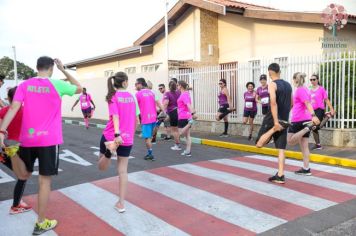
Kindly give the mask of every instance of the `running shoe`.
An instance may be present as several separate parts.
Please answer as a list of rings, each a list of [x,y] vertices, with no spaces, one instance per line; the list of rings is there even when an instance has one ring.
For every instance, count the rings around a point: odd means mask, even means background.
[[[191,157],[192,156],[191,152],[187,152],[185,149],[181,154],[182,156]]]
[[[120,208],[116,206],[113,208],[116,209],[119,213],[123,213],[127,210],[124,208]]]
[[[144,160],[148,160],[155,161],[156,160],[152,154],[147,154],[144,158]]]
[[[322,150],[322,146],[319,144],[317,144],[313,146],[312,150]]]
[[[56,220],[52,220],[46,219],[41,223],[36,222],[35,227],[33,233],[33,235],[39,235],[44,233],[50,230],[51,230],[57,226],[58,222]]]
[[[303,126],[309,129],[310,130],[312,130],[315,125],[314,125],[312,121],[307,121],[309,122],[305,122],[304,121]]]
[[[287,121],[283,120],[279,120],[279,124],[285,129],[291,126],[291,124]]]
[[[172,140],[172,138],[167,136],[162,140],[167,141]]]
[[[157,117],[158,120],[165,120],[163,119],[167,118],[167,114],[165,112],[161,112]]]
[[[182,150],[182,149],[179,145],[175,144],[175,145],[171,147],[171,150],[178,151]]]
[[[277,172],[276,174],[268,179],[269,181],[274,183],[283,184],[285,183],[285,177],[284,175],[280,176],[279,177]]]
[[[251,133],[248,137],[248,140],[251,141],[252,139],[252,135]]]
[[[307,169],[301,168],[300,170],[293,172],[298,175],[311,176],[312,174],[310,168],[306,170]]]
[[[220,137],[228,137],[228,134],[227,133],[223,133],[218,136]]]
[[[11,158],[16,155],[19,149],[19,146],[15,145],[11,146],[9,146],[4,148],[5,154],[9,157]]]
[[[23,202],[21,202],[18,206],[14,207],[12,206],[10,209],[9,213],[12,215],[18,214],[30,211],[32,210],[32,207]]]

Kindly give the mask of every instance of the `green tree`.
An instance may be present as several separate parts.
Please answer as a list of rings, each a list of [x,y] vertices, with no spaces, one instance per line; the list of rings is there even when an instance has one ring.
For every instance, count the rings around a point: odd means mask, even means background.
[[[5,76],[6,79],[13,80],[14,78],[14,64],[13,59],[10,58],[5,56],[6,57],[1,58],[0,61],[0,74]],[[36,76],[37,74],[32,68],[18,61],[17,62],[17,67],[18,79],[21,80],[25,80],[32,77]]]

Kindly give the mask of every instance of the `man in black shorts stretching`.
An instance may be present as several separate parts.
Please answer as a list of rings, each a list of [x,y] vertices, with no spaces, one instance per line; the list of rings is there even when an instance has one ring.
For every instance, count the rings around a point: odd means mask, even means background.
[[[268,112],[264,118],[257,138],[256,145],[257,147],[261,147],[269,141],[273,136],[275,147],[279,150],[278,159],[278,170],[277,174],[269,178],[269,181],[277,183],[285,183],[284,173],[285,153],[287,142],[287,131],[289,115],[291,107],[292,95],[292,88],[290,84],[284,80],[280,79],[280,66],[276,63],[271,63],[268,68],[269,75],[272,81],[268,86],[270,97],[270,104]]]

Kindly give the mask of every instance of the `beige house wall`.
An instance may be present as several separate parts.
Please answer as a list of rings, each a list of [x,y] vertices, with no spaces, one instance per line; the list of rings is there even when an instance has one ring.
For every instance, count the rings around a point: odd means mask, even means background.
[[[118,61],[113,59],[114,60],[101,61],[103,62],[97,63],[93,63],[85,65],[82,65],[78,66],[76,71],[77,73],[77,77],[83,79],[91,79],[100,77],[104,77],[104,71],[109,70],[117,71],[119,67],[119,63]]]
[[[339,42],[346,45],[346,48],[326,48],[322,49],[326,52],[338,51],[342,50],[343,51],[355,51],[356,49],[356,25],[347,24],[343,29],[337,31],[337,36],[335,39],[332,35],[332,31],[328,30],[329,29],[324,28],[324,33],[323,37],[329,39],[333,39],[337,40],[334,42],[338,43]],[[333,43],[333,41],[323,41],[326,43]]]
[[[319,54],[322,52],[319,38],[323,36],[323,28],[318,24],[275,21],[265,20],[251,19],[238,15],[229,13],[225,16],[219,16],[218,26],[220,63],[236,61],[246,61],[263,57],[307,55]]]

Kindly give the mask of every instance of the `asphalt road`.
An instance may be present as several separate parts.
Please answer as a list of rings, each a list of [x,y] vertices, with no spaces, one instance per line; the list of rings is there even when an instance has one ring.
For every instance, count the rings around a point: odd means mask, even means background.
[[[97,180],[103,179],[117,175],[116,170],[116,165],[112,164],[109,170],[105,172],[100,172],[97,168],[96,164],[98,155],[98,147],[101,134],[101,130],[94,128],[87,130],[81,126],[69,125],[64,125],[64,137],[65,143],[61,146],[60,165],[61,170],[58,176],[53,177],[52,190],[60,189]],[[273,236],[283,235],[294,236],[307,236],[311,235],[324,236],[343,236],[347,235],[356,236],[356,202],[355,195],[354,195],[346,201],[340,201],[336,204],[313,212],[304,216],[293,219],[261,233],[258,235]],[[146,150],[143,140],[137,137],[134,146],[129,164],[129,173],[135,173],[151,170],[156,168],[189,163],[202,163],[201,161],[227,159],[251,155],[251,153],[245,153],[224,149],[215,148],[202,145],[193,145],[193,156],[189,158],[180,156],[180,152],[171,151],[172,142],[160,141],[154,147],[154,151],[157,161],[153,162],[143,160]],[[5,200],[12,198],[12,193],[15,182],[15,176],[5,167],[0,165],[0,213],[7,217],[6,214]],[[37,193],[38,188],[36,176],[32,176],[28,181],[24,196]],[[262,169],[251,169],[249,173],[255,172],[247,177],[249,181],[260,178],[264,167],[261,163]],[[6,229],[6,222],[10,223],[13,218],[4,218],[0,223],[0,229]],[[283,196],[280,198],[292,202],[301,202],[303,199],[297,199],[295,194],[295,199],[288,199]],[[309,194],[316,196],[320,195],[317,190],[312,187]],[[290,181],[284,186],[293,189],[296,183]],[[268,188],[269,184],[265,182],[265,176],[259,183]],[[338,200],[333,196],[329,196],[325,195],[325,198]],[[228,195],[232,193],[228,189],[224,189]],[[346,196],[339,192],[335,192],[341,196]],[[211,173],[206,172],[207,179]],[[320,181],[330,181],[330,179],[323,179]],[[248,201],[243,198],[238,201]],[[309,185],[304,186],[316,186],[319,184]],[[211,189],[211,191],[216,191],[219,189]],[[339,183],[341,188],[344,183]],[[196,165],[207,165],[203,163]],[[236,174],[243,176],[240,172]],[[354,184],[350,179],[348,182]],[[354,188],[356,186],[346,185]],[[330,189],[326,190],[321,190],[330,192]],[[315,206],[309,206],[311,209]],[[289,208],[285,211],[291,211]],[[292,211],[288,214],[294,214]],[[254,189],[253,185],[250,189]]]

